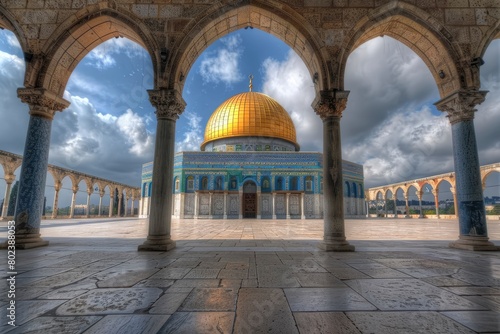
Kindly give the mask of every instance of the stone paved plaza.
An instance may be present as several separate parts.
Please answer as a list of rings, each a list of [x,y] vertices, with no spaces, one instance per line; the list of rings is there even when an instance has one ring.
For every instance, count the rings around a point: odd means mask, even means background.
[[[147,236],[147,221],[138,219],[82,219],[42,221],[42,237],[50,242],[49,247],[17,251],[16,304],[16,329],[6,325],[7,280],[2,280],[0,333],[280,333],[500,333],[500,252],[473,252],[447,248],[447,244],[458,237],[458,224],[451,220],[392,219],[346,220],[346,236],[357,249],[352,253],[326,253],[315,248],[323,233],[323,220],[229,220],[225,221],[173,220],[173,239],[177,241],[177,248],[169,252],[138,252],[137,248]],[[500,221],[489,221],[489,237],[500,244]],[[0,238],[6,238],[6,221],[0,223]],[[7,257],[5,250],[0,261],[5,277]]]

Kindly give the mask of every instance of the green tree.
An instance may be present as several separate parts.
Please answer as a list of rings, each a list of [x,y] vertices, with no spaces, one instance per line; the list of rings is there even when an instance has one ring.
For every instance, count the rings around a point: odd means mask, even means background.
[[[16,181],[13,187],[12,188],[10,196],[8,209],[7,212],[7,216],[14,216],[16,203],[17,199],[18,190],[19,186],[19,181]]]
[[[500,215],[500,204],[495,204],[497,205],[494,205],[493,209],[489,211],[489,213],[487,214],[496,215]]]

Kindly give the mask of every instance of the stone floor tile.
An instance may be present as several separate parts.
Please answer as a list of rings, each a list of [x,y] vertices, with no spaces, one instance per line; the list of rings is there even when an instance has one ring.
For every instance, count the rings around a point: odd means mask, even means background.
[[[482,306],[489,310],[497,312],[500,314],[500,304],[488,298],[488,296],[464,296],[464,298]]]
[[[367,310],[374,310],[377,308],[360,295],[348,287],[336,287],[334,288],[288,288],[284,289],[286,297],[293,312],[332,311]]]
[[[347,312],[346,314],[352,321],[355,325],[362,333],[385,334],[400,334],[404,333],[421,334],[441,334],[445,333],[462,334],[472,334],[474,332],[458,323],[436,312],[431,312],[426,311],[422,312]]]
[[[339,279],[348,280],[346,279],[350,279],[369,278],[369,276],[358,270],[352,268],[344,267],[326,267],[327,270],[332,274]]]
[[[450,318],[477,332],[500,332],[500,313],[491,311],[456,311],[452,312],[441,312],[441,314]]]
[[[176,312],[184,300],[185,300],[192,290],[192,289],[186,292],[172,292],[168,291],[153,304],[149,312],[151,314],[166,314],[170,315]]]
[[[237,289],[241,287],[242,285],[242,279],[221,279],[219,285],[219,287],[224,288],[232,288]]]
[[[426,282],[435,286],[441,287],[460,286],[465,286],[469,285],[469,284],[461,280],[446,276],[434,276],[436,277],[432,277],[422,278],[422,281]]]
[[[100,334],[104,333],[109,334],[143,334],[156,333],[165,323],[169,317],[168,315],[154,315],[135,314],[131,315],[107,315],[82,334]]]
[[[242,287],[258,287],[258,280],[256,279],[246,279],[242,280]]]
[[[99,316],[88,316],[66,317],[54,317],[42,316],[44,317],[39,317],[28,322],[21,326],[16,327],[14,330],[7,332],[10,334],[32,333],[55,334],[77,334],[81,333],[97,322],[103,317]],[[0,333],[2,329],[0,326]]]
[[[489,287],[461,286],[453,286],[449,287],[444,288],[449,291],[458,295],[500,295],[500,289],[496,288]]]
[[[412,277],[408,275],[397,270],[389,268],[358,268],[358,270],[367,275],[373,278],[410,278]]]
[[[480,310],[485,308],[468,300],[442,289],[416,279],[362,279],[346,281],[348,285],[381,310],[389,311],[394,310]]]
[[[149,277],[151,279],[181,279],[185,277],[185,275],[192,269],[186,268],[172,268],[168,267],[159,271],[155,274]]]
[[[74,283],[83,279],[93,274],[92,272],[80,271],[68,271],[63,273],[44,278],[35,282],[31,284],[31,286],[42,287],[48,287],[55,288],[62,287],[66,285]]]
[[[232,331],[234,320],[234,312],[177,312],[172,315],[157,333],[158,334],[192,334],[196,333],[213,334],[227,334],[232,333]]]
[[[97,288],[96,284],[90,281],[82,281],[77,283],[71,284],[58,289],[54,290],[39,297],[39,299],[71,299],[76,297],[90,290]]]
[[[203,279],[208,278],[208,279],[212,278],[216,278],[219,273],[220,269],[201,269],[195,268],[197,269],[192,269],[184,278],[188,279],[189,278],[196,278]]]
[[[48,312],[52,310],[65,302],[64,300],[27,300],[23,301],[16,301],[16,314],[15,323],[17,327]],[[0,310],[0,319],[2,319],[1,324],[5,324],[7,317],[7,308],[3,306]],[[0,327],[1,330],[4,327]]]
[[[140,281],[145,279],[149,277],[158,272],[158,269],[148,269],[144,270],[128,270],[116,272],[114,271],[108,271],[104,278],[96,283],[99,288],[117,288],[130,287],[134,285]]]
[[[423,278],[439,276],[447,276],[452,275],[458,272],[461,269],[455,268],[402,268],[398,268],[398,270],[411,276],[415,278]]]
[[[456,273],[452,275],[452,277],[466,282],[478,286],[483,286],[500,287],[500,279],[494,277],[490,275],[486,275],[468,271],[461,270]]]
[[[237,295],[238,289],[226,288],[196,288],[192,290],[179,309],[180,312],[208,312],[212,311],[216,312],[235,311]]]
[[[248,269],[243,270],[239,269],[235,270],[229,269],[221,269],[217,277],[223,279],[247,279],[248,277]]]
[[[220,280],[218,279],[184,279],[180,280],[177,280],[169,289],[169,290],[173,288],[197,288],[195,287],[202,288],[215,288],[219,286]]]
[[[157,288],[109,288],[105,289],[98,289],[92,290],[69,301],[60,306],[56,311],[56,315],[96,315],[124,313],[132,313],[150,307],[158,298],[163,291]]]
[[[234,330],[234,333],[282,333],[293,334],[298,332],[292,313],[286,300],[282,289],[260,288],[241,288],[238,295],[237,308]]]
[[[329,273],[297,273],[296,276],[299,282],[302,287],[346,287],[346,285],[340,280],[331,274]]]
[[[165,288],[170,287],[173,283],[174,285],[175,280],[167,279],[146,279],[141,281],[134,285],[134,287],[152,287]]]
[[[259,287],[297,287],[301,287],[296,277],[291,271],[288,266],[282,265],[267,265],[265,266],[257,266],[257,272]]]
[[[346,316],[344,313],[338,312],[295,312],[294,315],[300,334],[322,334],[326,333],[333,334],[361,334],[361,333]]]
[[[27,271],[17,275],[17,278],[34,277],[47,277],[51,276],[70,270],[69,268],[57,268],[53,267],[55,268],[40,268],[32,270]]]

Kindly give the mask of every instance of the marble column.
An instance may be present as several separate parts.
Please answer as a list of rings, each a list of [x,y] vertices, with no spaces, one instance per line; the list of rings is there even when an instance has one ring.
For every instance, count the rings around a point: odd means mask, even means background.
[[[101,217],[102,213],[102,201],[105,194],[104,190],[99,192],[100,197],[99,202],[98,217]]]
[[[74,216],[74,212],[76,201],[76,195],[79,189],[79,187],[78,186],[74,186],[72,189],[72,196],[71,205],[70,209],[69,218],[73,218]]]
[[[406,215],[405,213],[405,218],[409,218],[410,217],[409,198],[409,197],[407,193],[404,194],[405,200],[405,209]]]
[[[50,141],[51,126],[55,112],[63,110],[69,106],[69,102],[44,88],[21,88],[16,91],[21,101],[28,104],[30,116],[24,151],[16,207],[14,216],[16,223],[16,249],[30,248],[48,245],[48,241],[42,239],[40,233],[40,226],[43,208]],[[1,247],[6,247],[8,243],[4,243]]]
[[[257,210],[256,217],[257,219],[261,219],[261,192],[259,189],[257,192]]]
[[[119,189],[118,196],[118,202],[117,213],[117,217],[120,217],[121,215],[121,208],[123,196],[123,192],[120,190]]]
[[[131,205],[130,216],[133,217],[134,217],[134,204],[135,198],[133,195],[131,198]]]
[[[90,216],[90,202],[91,196],[93,192],[92,188],[88,188],[90,189],[87,189],[87,194],[88,194],[87,198],[86,209],[86,217],[89,218]]]
[[[387,206],[388,200],[386,196],[384,200],[384,205],[385,217],[388,217],[388,204]]]
[[[60,181],[55,181],[54,188],[55,192],[54,196],[53,207],[52,216],[50,216],[54,219],[57,218],[58,212],[58,208],[59,192],[62,187],[62,182]]]
[[[2,211],[0,218],[0,220],[6,217],[7,217],[7,213],[10,200],[11,188],[12,183],[15,179],[15,175],[13,174],[6,174],[4,177],[6,184],[6,188],[4,197],[4,201]]]
[[[435,104],[440,111],[447,112],[451,124],[454,162],[459,224],[459,239],[451,243],[449,247],[471,250],[500,250],[500,248],[489,241],[487,229],[485,208],[481,181],[480,170],[474,125],[475,106],[482,103],[485,99],[486,91],[479,91],[472,89],[462,89],[442,99]]]
[[[290,209],[289,204],[290,206],[289,196],[290,198],[290,193],[287,192],[285,198],[285,217],[286,219],[290,219]]]
[[[345,236],[343,196],[342,158],[341,149],[340,121],[343,110],[345,109],[349,92],[333,90],[331,91],[322,91],[319,100],[317,99],[313,106],[316,112],[321,118],[323,122],[323,168],[324,234],[323,241],[318,244],[319,248],[326,251],[354,251],[354,246],[348,243]]]
[[[127,217],[128,206],[128,202],[130,198],[131,197],[128,197],[125,193],[124,198],[125,198],[124,209],[124,217]]]
[[[276,219],[276,212],[275,207],[276,197],[276,193],[272,193],[272,219]]]
[[[213,193],[211,192],[209,192],[209,218],[212,219],[213,211],[212,205]]]
[[[439,200],[438,191],[434,190],[432,192],[434,196],[435,204],[435,210],[437,218],[438,220],[439,218]]]
[[[422,198],[423,194],[422,191],[417,191],[416,194],[419,201],[419,218],[423,218],[424,217],[423,213],[422,204]]]
[[[227,219],[227,192],[224,192],[224,197],[223,212],[224,212],[223,215],[223,219]]]
[[[194,218],[198,218],[199,216],[198,208],[199,206],[199,193],[197,192],[195,192],[194,207]]]
[[[302,220],[306,219],[305,214],[305,193],[302,193],[301,196],[301,218]]]
[[[394,218],[398,218],[397,207],[397,198],[395,194],[393,195],[394,209]]]
[[[149,228],[147,240],[137,248],[140,250],[157,251],[167,251],[175,248],[175,242],[171,238],[172,185],[173,179],[175,144],[175,129],[176,121],[184,110],[186,105],[180,93],[174,90],[151,90],[148,91],[152,105],[156,107],[157,125],[154,160],[153,165],[153,181],[151,199],[151,209],[149,219]]]
[[[110,199],[109,206],[109,210],[108,215],[110,219],[113,215],[114,198],[114,192],[111,188]]]
[[[457,195],[455,189],[455,187],[451,187],[450,190],[450,191],[452,194],[453,198],[454,212],[455,218],[458,218],[458,206]]]

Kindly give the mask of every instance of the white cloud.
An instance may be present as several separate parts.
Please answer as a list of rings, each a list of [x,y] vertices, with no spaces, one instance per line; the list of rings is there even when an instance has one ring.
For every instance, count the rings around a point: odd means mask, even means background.
[[[315,96],[315,92],[309,72],[301,59],[294,51],[290,50],[285,60],[282,62],[269,58],[264,61],[263,66],[264,77],[263,92],[277,100],[289,113],[295,125],[297,134],[297,139],[300,145],[302,151],[317,151],[322,149],[322,134],[321,136],[322,123],[318,116],[313,111],[311,104]]]
[[[130,146],[129,152],[137,156],[143,156],[152,151],[154,143],[152,140],[154,138],[146,131],[146,123],[144,119],[129,108],[127,111],[116,119],[116,123],[119,129],[125,137]]]
[[[102,70],[115,66],[116,62],[115,55],[124,54],[130,59],[142,55],[142,47],[136,43],[125,38],[112,38],[96,47],[85,57],[86,61],[86,64]]]
[[[183,113],[183,117],[187,118],[188,124],[188,129],[183,135],[183,140],[176,143],[176,152],[185,151],[198,151],[203,140],[203,130],[201,124],[201,117],[195,113],[187,111]]]
[[[201,62],[200,69],[200,74],[205,83],[217,83],[221,82],[229,85],[241,81],[243,77],[239,69],[239,60],[241,56],[241,37],[237,34],[219,40],[224,44],[225,47],[221,48],[205,57]]]

